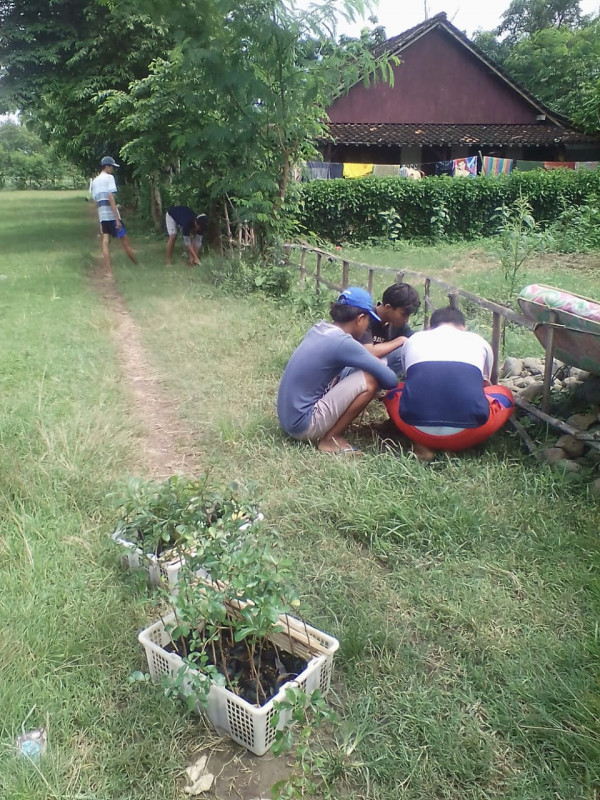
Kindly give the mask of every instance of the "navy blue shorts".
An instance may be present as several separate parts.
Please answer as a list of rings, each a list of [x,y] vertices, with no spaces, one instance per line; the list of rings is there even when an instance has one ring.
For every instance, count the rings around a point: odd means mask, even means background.
[[[117,238],[123,238],[127,232],[125,226],[121,221],[121,227],[117,230],[116,223],[113,219],[108,221],[102,221],[101,226],[102,232],[110,235]]]

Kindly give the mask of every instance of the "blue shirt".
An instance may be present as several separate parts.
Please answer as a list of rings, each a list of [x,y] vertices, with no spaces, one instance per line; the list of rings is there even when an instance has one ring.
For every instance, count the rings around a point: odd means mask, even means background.
[[[176,224],[182,228],[182,232],[184,236],[189,236],[193,225],[196,220],[196,214],[192,209],[186,206],[172,206],[167,209],[167,213],[172,217]]]
[[[396,387],[398,382],[397,375],[381,361],[372,355],[360,344],[336,325],[322,321],[310,329],[301,343],[292,355],[285,369],[280,383],[277,402],[277,412],[281,426],[291,436],[301,436],[310,426],[314,406],[328,390],[333,380],[346,366],[360,369],[374,376],[382,387],[388,389]]]

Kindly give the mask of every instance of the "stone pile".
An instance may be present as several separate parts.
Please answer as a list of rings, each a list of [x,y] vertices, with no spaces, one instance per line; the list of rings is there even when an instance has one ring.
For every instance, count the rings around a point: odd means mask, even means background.
[[[578,430],[596,434],[600,439],[600,376],[589,375],[590,373],[555,360],[553,366],[552,392],[555,398],[557,393],[568,393],[580,405],[586,409],[584,413],[573,414],[564,421]],[[522,359],[510,357],[505,360],[500,372],[500,383],[511,389],[513,393],[532,404],[543,396],[544,358],[526,358]],[[585,442],[570,435],[561,435],[553,446],[547,447],[539,452],[540,459],[565,471],[574,472],[584,469],[591,470],[597,474],[600,469],[600,451],[589,447]],[[600,498],[600,476],[591,485],[591,492]]]

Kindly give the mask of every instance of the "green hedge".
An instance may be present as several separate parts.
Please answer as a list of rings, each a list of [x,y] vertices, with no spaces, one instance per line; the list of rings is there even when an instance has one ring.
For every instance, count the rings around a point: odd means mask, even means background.
[[[550,171],[539,170],[498,177],[479,177],[475,179],[442,177],[413,180],[397,178],[369,178],[314,181],[302,185],[299,221],[306,231],[333,242],[359,242],[390,237],[390,210],[395,210],[400,226],[395,228],[394,234],[400,232],[400,238],[434,240],[442,236],[451,239],[470,239],[495,233],[495,210],[504,203],[510,203],[522,192],[531,202],[535,219],[546,224],[554,221],[565,209],[595,201],[600,192],[600,171],[558,169]]]

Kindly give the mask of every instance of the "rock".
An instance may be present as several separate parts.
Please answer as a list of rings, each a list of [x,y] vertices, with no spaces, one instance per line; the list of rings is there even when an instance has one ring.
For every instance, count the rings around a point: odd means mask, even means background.
[[[520,359],[512,357],[507,357],[500,371],[500,377],[504,379],[505,378],[520,376],[523,369],[523,361]]]
[[[582,455],[585,450],[585,446],[583,442],[570,435],[564,435],[560,437],[556,443],[556,447],[562,448],[569,458],[576,458]]]
[[[597,416],[593,413],[587,413],[585,414],[575,414],[571,416],[566,420],[568,424],[577,429],[584,431],[588,429],[597,422]]]
[[[565,389],[572,390],[576,389],[582,383],[575,377],[570,377],[564,378],[563,382],[563,386]]]
[[[576,472],[581,470],[581,466],[572,460],[559,460],[555,465],[555,467],[559,468],[567,472]]]
[[[590,489],[591,493],[595,496],[600,498],[600,478],[598,478],[591,484]]]
[[[565,451],[558,447],[550,447],[546,448],[540,452],[540,458],[544,461],[550,464],[555,464],[562,460],[566,459]]]
[[[541,397],[543,393],[543,386],[541,382],[536,382],[527,386],[520,392],[520,396],[526,401],[531,402]]]
[[[584,370],[574,367],[572,367],[570,371],[570,375],[576,378],[580,381],[585,381],[590,377],[590,373]]]
[[[529,385],[537,382],[535,377],[531,376],[527,376],[515,381],[515,386],[519,388],[524,388]]]
[[[534,375],[543,373],[543,367],[541,359],[531,358],[525,358],[522,363],[524,368]]]

